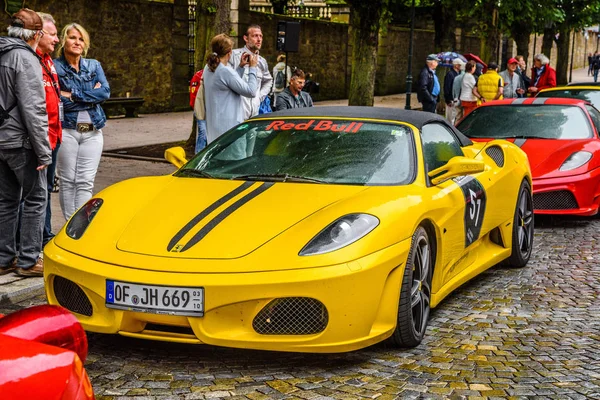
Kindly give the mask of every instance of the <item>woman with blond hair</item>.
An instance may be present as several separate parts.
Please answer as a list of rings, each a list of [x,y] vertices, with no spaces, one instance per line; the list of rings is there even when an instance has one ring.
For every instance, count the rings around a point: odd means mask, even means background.
[[[205,95],[205,105],[207,129],[207,143],[209,144],[231,128],[244,121],[242,97],[253,98],[258,88],[258,81],[256,77],[256,66],[258,62],[258,56],[254,54],[244,53],[237,71],[227,65],[232,53],[233,43],[230,37],[224,34],[219,34],[212,39],[210,44],[211,52],[207,59],[207,63],[203,75]],[[243,79],[244,67],[249,64],[248,83]]]
[[[110,97],[110,88],[101,65],[97,60],[85,58],[90,46],[89,33],[78,23],[70,23],[63,28],[58,51],[59,58],[54,60],[61,90],[61,99],[64,110],[64,117],[62,122],[63,140],[57,158],[60,181],[60,203],[63,214],[67,220],[84,204],[92,197],[93,186],[103,147],[102,129],[105,125],[106,117],[100,104]]]

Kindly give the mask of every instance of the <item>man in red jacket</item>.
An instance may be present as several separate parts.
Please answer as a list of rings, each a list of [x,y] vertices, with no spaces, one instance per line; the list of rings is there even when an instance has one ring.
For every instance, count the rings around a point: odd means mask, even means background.
[[[547,88],[556,87],[556,71],[550,66],[548,57],[543,54],[537,54],[534,58],[534,65],[532,68],[531,81],[531,85],[528,89],[528,92],[534,97],[538,91]]]
[[[52,163],[47,169],[47,179],[48,195],[45,222],[43,234],[43,247],[51,240],[54,235],[51,228],[51,205],[50,196],[53,188],[56,166],[56,157],[62,138],[62,129],[61,125],[62,115],[62,105],[60,99],[60,90],[58,77],[51,56],[59,42],[58,34],[54,19],[50,14],[38,13],[43,22],[43,35],[39,43],[36,51],[41,58],[43,80],[46,96],[46,104],[48,116],[48,137],[52,151]]]

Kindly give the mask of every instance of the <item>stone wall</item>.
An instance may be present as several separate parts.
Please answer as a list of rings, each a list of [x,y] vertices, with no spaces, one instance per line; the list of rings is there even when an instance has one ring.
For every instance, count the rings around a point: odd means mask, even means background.
[[[398,93],[406,91],[406,85],[408,65],[408,59],[410,32],[408,28],[393,27],[389,26],[386,33],[382,34],[380,38],[380,44],[378,54],[378,66],[376,78],[376,95],[385,95]],[[412,72],[413,91],[416,88],[415,84],[420,71],[424,66],[427,55],[434,52],[434,31],[415,29],[413,43]],[[479,53],[479,41],[473,40],[469,36],[464,44],[462,53],[467,53],[471,52],[475,54]]]
[[[288,53],[288,65],[298,67],[306,73],[311,73],[313,80],[320,83],[321,93],[313,97],[317,100],[338,99],[347,98],[347,92],[350,77],[348,45],[348,24],[305,19],[295,19],[283,16],[257,12],[250,12],[249,23],[257,24],[261,26],[263,33],[263,45],[260,53],[267,60],[271,70],[275,66],[278,53],[276,49],[276,31],[278,21],[300,21],[300,40],[299,53]],[[245,43],[241,39],[239,43]]]
[[[30,0],[25,3],[29,8],[50,13],[56,20],[59,31],[69,22],[78,22],[90,33],[91,46],[87,57],[98,59],[101,63],[111,87],[111,96],[124,96],[128,92],[133,96],[142,96],[146,100],[141,112],[153,112],[180,109],[189,109],[188,84],[187,1],[176,0],[173,4],[143,0]],[[7,26],[9,19],[3,12],[6,23],[2,26]]]

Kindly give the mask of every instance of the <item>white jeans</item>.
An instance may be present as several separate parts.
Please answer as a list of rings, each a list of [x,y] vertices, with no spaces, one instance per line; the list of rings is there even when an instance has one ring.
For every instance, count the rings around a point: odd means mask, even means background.
[[[72,129],[63,129],[63,139],[57,157],[57,168],[60,179],[60,188],[59,192],[60,204],[64,217],[68,220],[77,210],[91,198],[96,174],[99,164],[103,147],[103,136],[101,130],[95,130],[90,132],[82,133]]]

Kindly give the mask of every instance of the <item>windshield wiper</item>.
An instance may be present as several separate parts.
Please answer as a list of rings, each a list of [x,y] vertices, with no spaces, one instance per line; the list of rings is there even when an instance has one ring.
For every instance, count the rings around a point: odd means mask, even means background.
[[[192,169],[184,169],[177,172],[177,176],[195,176],[209,178],[213,178],[213,176],[205,171]]]
[[[557,138],[546,137],[540,136],[531,135],[529,136],[514,137],[517,139],[539,139],[552,140],[559,139]]]
[[[305,177],[286,174],[248,174],[246,175],[241,175],[235,176],[230,179],[235,180],[240,180],[263,181],[286,182],[294,182],[317,183],[324,183],[324,181],[312,178]]]

